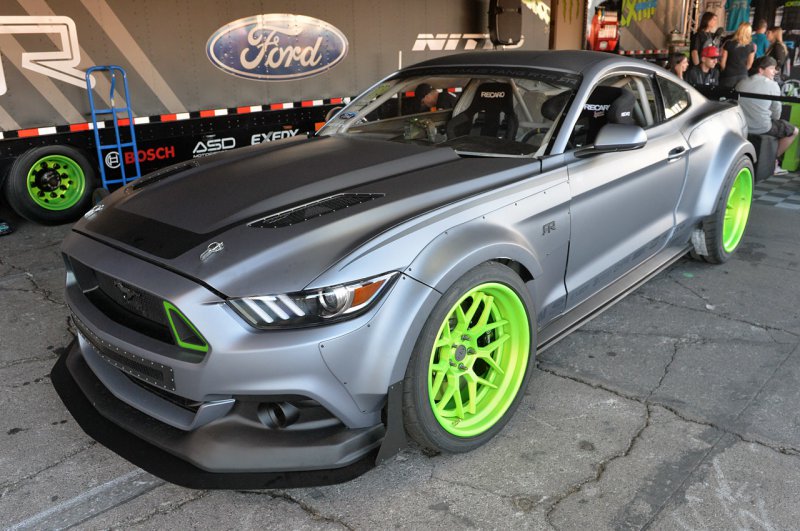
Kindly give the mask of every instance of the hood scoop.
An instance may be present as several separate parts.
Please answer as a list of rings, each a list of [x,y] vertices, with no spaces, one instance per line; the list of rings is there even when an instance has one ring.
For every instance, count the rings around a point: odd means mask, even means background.
[[[256,228],[268,228],[272,229],[286,227],[300,223],[350,207],[364,203],[383,197],[386,194],[378,193],[341,193],[298,206],[255,220],[247,225]]]
[[[152,173],[145,177],[136,180],[132,186],[135,191],[148,185],[153,184],[176,174],[198,166],[198,162],[194,160],[174,165]]]

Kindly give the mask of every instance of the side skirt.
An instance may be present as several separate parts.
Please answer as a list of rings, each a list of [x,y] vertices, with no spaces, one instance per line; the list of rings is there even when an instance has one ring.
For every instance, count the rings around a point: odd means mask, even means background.
[[[540,341],[537,348],[537,352],[542,352],[563,338],[571,332],[602,313],[630,293],[678,260],[690,250],[691,246],[687,245],[680,247],[668,247],[655,255],[581,303],[571,310],[555,320],[539,331]]]

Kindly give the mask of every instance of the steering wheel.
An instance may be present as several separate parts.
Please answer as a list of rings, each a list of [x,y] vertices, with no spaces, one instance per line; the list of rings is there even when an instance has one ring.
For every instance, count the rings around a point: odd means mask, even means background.
[[[538,134],[544,134],[548,132],[550,128],[544,127],[538,127],[532,129],[524,134],[520,141],[520,142],[525,143],[529,141],[532,137]]]

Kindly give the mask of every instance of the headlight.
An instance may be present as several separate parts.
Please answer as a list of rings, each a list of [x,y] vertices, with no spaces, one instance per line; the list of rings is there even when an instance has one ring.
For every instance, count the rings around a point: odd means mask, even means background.
[[[294,293],[232,299],[227,302],[238,314],[254,327],[262,329],[285,328],[294,328],[326,323],[353,317],[367,310],[384,293],[397,277],[397,271],[348,284]]]

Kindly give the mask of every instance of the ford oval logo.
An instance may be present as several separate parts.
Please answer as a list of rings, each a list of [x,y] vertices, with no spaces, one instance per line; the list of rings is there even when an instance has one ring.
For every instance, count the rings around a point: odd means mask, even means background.
[[[213,64],[227,73],[246,78],[270,81],[282,81],[300,79],[320,74],[334,67],[345,58],[348,50],[348,41],[342,32],[326,22],[308,16],[287,14],[262,14],[233,21],[217,30],[207,42],[207,54]]]

